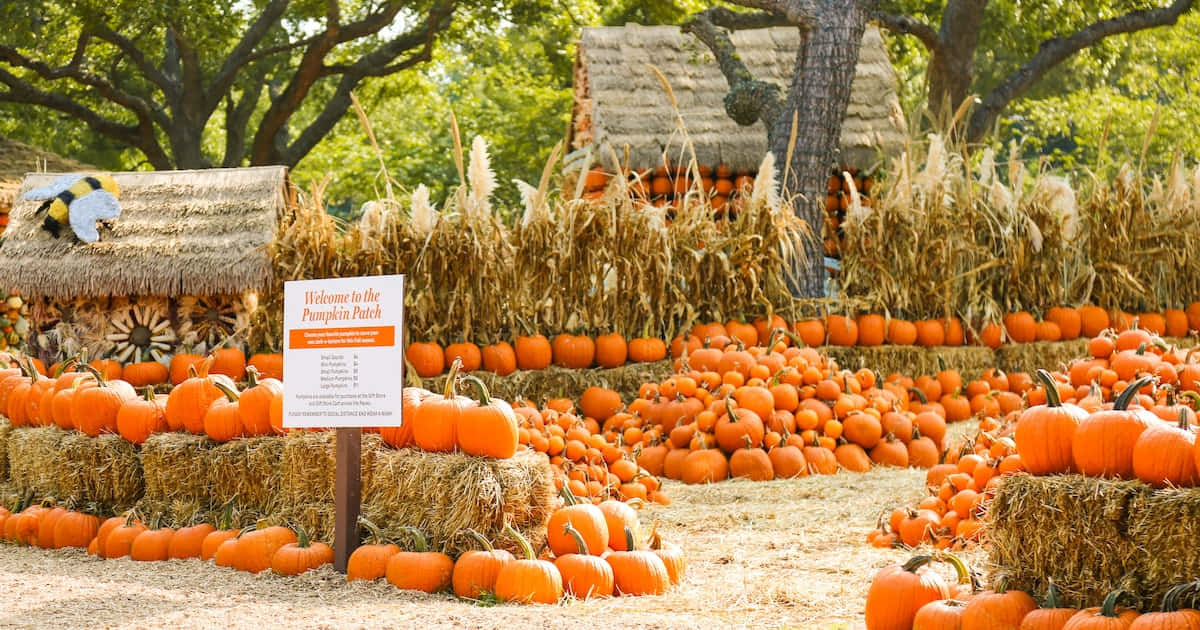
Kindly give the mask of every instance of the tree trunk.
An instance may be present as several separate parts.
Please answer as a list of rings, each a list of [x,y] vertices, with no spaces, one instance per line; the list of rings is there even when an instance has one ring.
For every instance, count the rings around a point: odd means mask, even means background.
[[[938,126],[945,128],[960,105],[968,98],[974,75],[973,64],[986,7],[990,0],[948,0],[943,15],[936,46],[932,48],[928,71],[928,105]]]
[[[807,33],[796,61],[794,77],[789,89],[784,111],[768,125],[768,144],[782,171],[786,163],[787,173],[782,183],[782,192],[793,200],[796,215],[807,222],[812,230],[811,238],[805,239],[805,268],[798,271],[794,291],[798,297],[823,297],[825,275],[822,233],[825,199],[830,171],[838,165],[841,126],[847,109],[868,14],[862,3],[843,0],[823,0],[817,3],[814,25]],[[789,164],[787,158],[794,112],[796,122],[796,141]]]

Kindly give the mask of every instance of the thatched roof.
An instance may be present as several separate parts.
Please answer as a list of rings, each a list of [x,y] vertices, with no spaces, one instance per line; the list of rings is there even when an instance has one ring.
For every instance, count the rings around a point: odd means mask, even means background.
[[[10,139],[0,136],[0,208],[9,208],[26,173],[38,171],[69,172],[91,168],[86,165],[41,149]]]
[[[713,165],[723,162],[736,170],[755,170],[767,151],[765,130],[761,123],[743,128],[727,116],[722,101],[729,87],[707,48],[691,35],[681,33],[678,27],[627,25],[623,27],[584,28],[578,48],[571,148],[579,149],[593,143],[600,159],[607,160],[609,146],[622,159],[628,146],[630,167],[652,167],[661,165],[663,148],[672,147],[676,153],[681,143],[672,106],[662,86],[647,64],[652,64],[663,72],[671,86],[699,163]],[[896,94],[898,81],[878,29],[869,25],[864,36],[847,115],[843,123],[841,162],[862,169],[875,163],[881,154],[897,154],[903,147],[905,122]],[[792,75],[800,41],[798,31],[792,27],[734,32],[732,37],[741,57],[756,78],[776,82],[786,89]]]
[[[111,295],[153,295],[166,296],[228,294],[264,288],[271,278],[267,247],[273,240],[286,204],[287,169],[281,166],[234,169],[113,173],[120,190],[122,214],[109,229],[102,227],[100,241],[87,245],[75,239],[68,228],[57,239],[41,228],[41,217],[33,217],[40,203],[17,198],[12,211],[12,221],[0,249],[0,260],[7,272],[4,284],[28,294],[55,297],[95,297]],[[30,174],[25,180],[19,193],[51,183],[58,174]]]

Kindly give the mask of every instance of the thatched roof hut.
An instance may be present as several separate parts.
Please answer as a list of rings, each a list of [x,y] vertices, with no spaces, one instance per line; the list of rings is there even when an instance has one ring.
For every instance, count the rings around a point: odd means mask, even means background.
[[[0,136],[0,215],[8,214],[11,208],[17,192],[26,173],[37,171],[69,172],[91,168],[83,164],[41,149],[10,139]],[[0,225],[0,233],[4,233],[4,226]]]
[[[759,124],[743,128],[727,116],[722,101],[729,87],[703,43],[673,26],[641,26],[632,24],[621,27],[584,28],[578,48],[575,75],[575,104],[572,116],[572,150],[593,146],[597,159],[606,164],[610,147],[622,161],[627,148],[630,168],[650,168],[661,165],[664,148],[676,154],[682,142],[669,98],[648,63],[661,70],[671,85],[687,134],[693,144],[699,164],[726,164],[735,170],[756,170],[767,150],[765,129]],[[851,97],[841,136],[841,163],[861,169],[873,165],[882,154],[896,154],[903,148],[905,123],[896,93],[898,81],[878,28],[869,26],[864,36]],[[795,28],[775,28],[735,32],[731,35],[739,54],[756,78],[776,82],[786,89],[792,75],[801,38]]]
[[[113,173],[121,193],[122,215],[107,228],[101,228],[100,241],[88,245],[75,239],[68,228],[57,239],[41,228],[41,218],[34,216],[41,202],[20,199],[26,190],[50,184],[59,174],[32,174],[26,177],[11,212],[12,221],[0,251],[7,270],[6,283],[28,295],[55,298],[83,298],[144,295],[172,297],[190,295],[238,294],[267,287],[271,269],[267,247],[274,239],[289,197],[285,166],[232,169]]]

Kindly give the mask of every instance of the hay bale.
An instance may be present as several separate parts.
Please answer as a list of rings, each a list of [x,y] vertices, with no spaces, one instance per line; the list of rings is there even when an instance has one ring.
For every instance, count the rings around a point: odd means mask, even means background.
[[[827,346],[819,350],[836,360],[841,367],[854,370],[864,367],[878,372],[884,376],[896,372],[915,377],[924,374],[936,374],[940,369],[938,358],[942,358],[948,368],[957,370],[966,378],[977,378],[986,369],[995,365],[996,359],[991,349],[983,346],[970,346],[926,348],[914,346],[897,346],[886,345],[870,347],[856,346],[851,347]]]
[[[1200,546],[1196,542],[1196,533],[1200,531],[1200,489],[1165,489],[1136,496],[1131,503],[1131,517],[1127,528],[1132,548],[1143,550],[1137,572],[1141,596],[1153,607],[1142,610],[1157,610],[1168,588],[1200,577]]]
[[[0,483],[7,481],[9,477],[8,450],[8,440],[13,428],[10,423],[6,418],[0,417]]]
[[[142,446],[142,457],[145,488],[144,501],[165,505],[176,503],[183,505],[192,504],[208,509],[212,506],[209,498],[212,475],[210,467],[211,458],[206,454],[217,444],[208,438],[184,433],[164,433],[150,436]]]
[[[180,433],[152,435],[142,446],[142,454],[146,489],[142,506],[147,511],[160,511],[172,521],[185,521],[199,514],[206,520],[219,513],[222,506],[232,501],[236,512],[257,516],[269,515],[275,510],[280,486],[280,462],[284,439],[277,437],[244,438],[220,444],[206,437]]]
[[[336,431],[304,432],[296,431],[284,437],[280,459],[280,485],[277,491],[277,512],[292,513],[307,505],[332,505],[334,500],[334,487],[336,471]],[[361,481],[364,488],[369,485],[376,454],[381,450],[387,448],[379,434],[364,432],[362,436],[361,455]]]
[[[60,488],[54,465],[58,461],[59,443],[68,433],[56,427],[25,427],[12,430],[7,441],[7,456],[9,471],[9,478],[18,491],[23,493],[32,491],[37,497],[52,496],[58,497]]]
[[[1018,371],[1032,373],[1037,369],[1062,370],[1074,359],[1088,355],[1088,339],[1083,339],[1061,342],[1039,342],[1003,345],[995,351],[997,366],[1006,371]]]
[[[363,515],[375,522],[388,537],[403,539],[407,536],[398,529],[402,526],[416,526],[426,533],[433,548],[456,554],[470,547],[470,543],[456,534],[471,527],[510,551],[517,551],[516,544],[500,534],[506,521],[528,538],[536,549],[545,539],[545,527],[556,501],[552,472],[545,455],[525,450],[507,461],[467,456],[460,453],[446,454],[428,453],[412,449],[385,450],[377,454],[371,483],[363,491]]]
[[[132,507],[143,492],[143,474],[136,447],[115,435],[104,435],[94,438],[72,431],[65,431],[56,427],[25,427],[12,430],[7,441],[10,478],[14,486],[22,493],[32,492],[36,499],[52,498],[64,502],[70,501],[80,505],[93,504],[94,509],[118,511]]]
[[[482,372],[476,373],[485,383],[493,395],[508,401],[525,398],[539,403],[546,398],[568,397],[576,401],[589,386],[600,385],[616,390],[627,401],[636,398],[639,387],[646,382],[660,382],[673,373],[673,361],[668,359],[651,363],[632,363],[613,369],[600,368],[581,370],[551,366],[542,370],[520,370],[506,376],[498,376],[492,373]],[[441,391],[444,387],[446,374],[428,379],[421,379],[421,387],[434,391]]]
[[[1050,578],[1062,591],[1064,604],[1079,607],[1094,605],[1116,587],[1139,593],[1136,569],[1146,554],[1143,547],[1130,543],[1129,516],[1153,492],[1150,487],[1136,481],[1115,481],[1072,475],[1038,477],[1023,474],[1010,477],[1001,485],[987,512],[992,578],[1007,576],[1011,587],[1039,595],[1044,593]]]

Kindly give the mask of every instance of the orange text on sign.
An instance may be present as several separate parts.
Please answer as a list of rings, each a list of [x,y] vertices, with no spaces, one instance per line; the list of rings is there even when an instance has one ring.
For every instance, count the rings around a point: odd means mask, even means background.
[[[390,347],[395,345],[395,326],[390,326],[372,327],[328,328],[306,329],[294,329],[290,331],[289,340],[289,348],[295,349],[318,348]]]

